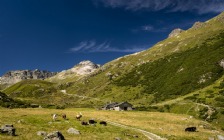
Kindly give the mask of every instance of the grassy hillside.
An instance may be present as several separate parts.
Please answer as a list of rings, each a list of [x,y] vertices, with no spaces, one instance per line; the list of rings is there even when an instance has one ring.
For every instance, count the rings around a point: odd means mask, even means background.
[[[146,63],[138,67],[134,68],[131,72],[126,74],[118,79],[114,81],[114,84],[121,87],[129,86],[132,87],[141,87],[141,92],[145,94],[153,95],[155,97],[151,99],[151,103],[163,101],[167,99],[177,98],[178,96],[182,96],[195,90],[202,88],[211,84],[218,79],[223,75],[223,67],[219,66],[219,62],[223,59],[224,47],[224,31],[217,35],[212,37],[208,39],[200,45],[181,53],[176,53],[153,62]]]
[[[1,107],[10,108],[21,108],[22,107],[23,108],[30,107],[30,105],[18,100],[13,100],[13,99],[8,97],[5,93],[0,92],[0,105]]]
[[[57,84],[41,80],[25,80],[13,85],[3,91],[9,96],[9,97],[19,99],[25,101],[29,103],[33,103],[41,105],[44,107],[48,107],[59,108],[66,106],[72,106],[77,97],[76,97],[65,95],[60,91],[60,86],[57,85]]]

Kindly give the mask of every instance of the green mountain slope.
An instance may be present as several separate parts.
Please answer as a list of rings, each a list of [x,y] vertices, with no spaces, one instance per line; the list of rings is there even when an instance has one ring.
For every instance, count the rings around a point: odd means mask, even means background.
[[[77,97],[73,97],[66,95],[62,94],[59,87],[61,87],[60,86],[54,83],[49,82],[41,80],[26,80],[22,81],[13,85],[3,91],[10,97],[31,103],[39,104],[43,106],[41,107],[45,107],[60,108],[66,105],[67,106],[72,106]]]
[[[26,107],[30,107],[30,105],[18,100],[14,100],[6,95],[5,93],[0,92],[0,105],[1,107],[10,108],[18,108],[18,107],[22,108]]]

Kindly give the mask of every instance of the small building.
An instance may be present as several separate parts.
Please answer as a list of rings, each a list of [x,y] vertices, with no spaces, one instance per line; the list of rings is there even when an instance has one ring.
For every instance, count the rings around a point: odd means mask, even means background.
[[[102,107],[102,110],[115,110],[113,109],[116,104],[119,104],[117,102],[113,102],[113,103],[106,104],[106,105]]]
[[[117,103],[116,102],[105,105],[102,109],[105,110],[111,110],[120,111],[124,111],[133,110],[133,105],[129,103],[126,101],[125,102]]]

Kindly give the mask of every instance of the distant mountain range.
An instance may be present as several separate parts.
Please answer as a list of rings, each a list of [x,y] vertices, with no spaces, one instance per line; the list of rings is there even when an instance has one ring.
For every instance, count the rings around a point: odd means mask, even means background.
[[[6,73],[1,77],[0,78],[0,84],[3,84],[10,85],[14,84],[23,80],[30,79],[42,79],[42,80],[53,76],[57,74],[56,72],[50,72],[45,70],[41,70],[35,69],[37,70],[22,70],[10,71]]]

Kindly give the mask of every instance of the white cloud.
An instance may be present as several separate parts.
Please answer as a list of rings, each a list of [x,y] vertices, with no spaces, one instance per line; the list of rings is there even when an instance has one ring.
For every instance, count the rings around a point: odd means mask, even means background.
[[[84,41],[82,42],[81,42],[77,45],[74,47],[69,49],[70,54],[71,53],[80,52],[86,53],[101,52],[120,52],[133,53],[138,52],[144,50],[145,50],[150,47],[145,45],[141,46],[134,46],[127,48],[117,48],[111,47],[110,43],[106,41],[102,43],[96,43],[96,41]]]
[[[136,11],[140,10],[145,9],[152,11],[157,11],[165,9],[171,11],[171,12],[180,11],[195,11],[199,13],[200,14],[212,12],[220,12],[224,11],[224,0],[94,0],[95,3],[102,3],[107,7],[117,8],[121,7],[126,9],[129,10]]]
[[[142,26],[141,29],[141,30],[149,32],[154,30],[154,27],[150,25],[144,25],[146,26]]]

